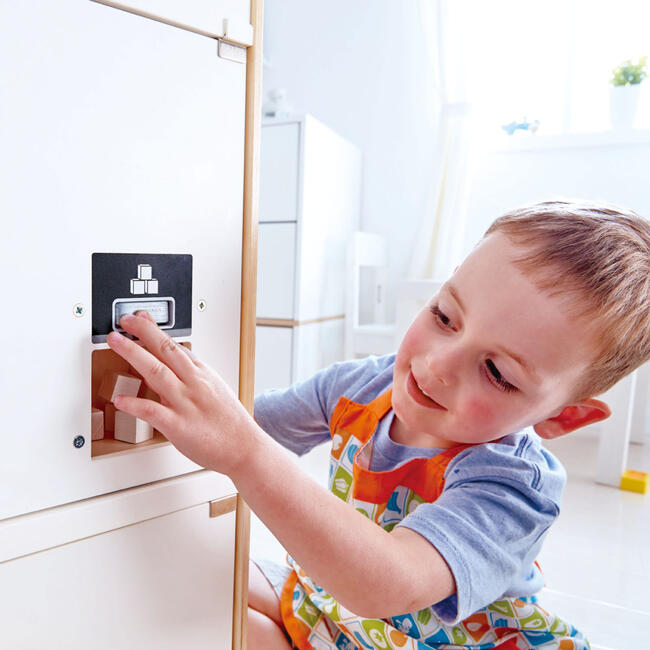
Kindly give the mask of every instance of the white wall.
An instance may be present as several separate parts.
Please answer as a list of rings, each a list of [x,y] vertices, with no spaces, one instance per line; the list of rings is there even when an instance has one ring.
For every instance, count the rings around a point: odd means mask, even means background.
[[[387,295],[387,318],[392,321],[394,314],[394,286],[407,272],[416,234],[427,203],[427,193],[435,176],[435,141],[437,117],[432,75],[427,67],[417,2],[396,2],[392,0],[315,2],[311,0],[265,0],[264,55],[270,65],[264,67],[263,94],[274,88],[286,88],[288,101],[296,112],[309,112],[361,148],[364,153],[361,229],[383,233],[390,243],[390,272]]]
[[[609,132],[560,136],[530,136],[527,140],[514,138],[505,142],[503,147],[490,150],[475,156],[468,203],[468,225],[465,244],[465,252],[469,251],[492,221],[502,213],[521,204],[557,197],[579,198],[606,201],[630,208],[644,216],[650,217],[650,195],[647,190],[647,171],[650,167],[650,131]]]

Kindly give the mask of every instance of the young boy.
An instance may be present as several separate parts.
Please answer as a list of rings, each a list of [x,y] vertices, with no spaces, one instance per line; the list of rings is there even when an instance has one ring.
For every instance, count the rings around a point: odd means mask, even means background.
[[[118,408],[150,421],[185,454],[204,467],[230,475],[246,501],[290,553],[288,568],[251,564],[248,648],[291,648],[284,634],[300,649],[395,648],[558,648],[564,650],[590,647],[576,628],[540,608],[534,595],[544,584],[535,560],[547,530],[557,516],[566,474],[556,459],[541,446],[539,438],[554,438],[609,416],[608,406],[595,398],[650,357],[650,224],[636,215],[604,204],[548,202],[513,211],[500,218],[408,329],[396,355],[338,364],[285,391],[271,391],[256,399],[255,423],[216,373],[186,354],[147,318],[123,318],[120,325],[143,342],[150,352],[115,332],[108,344],[134,366],[163,398],[163,405],[127,396],[116,401]],[[331,438],[330,493],[303,474],[278,443],[299,453]]]

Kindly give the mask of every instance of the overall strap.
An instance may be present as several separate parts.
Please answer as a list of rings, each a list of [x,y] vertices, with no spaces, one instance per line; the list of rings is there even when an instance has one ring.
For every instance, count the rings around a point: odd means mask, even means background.
[[[353,497],[369,503],[380,504],[386,503],[397,486],[402,485],[418,494],[426,502],[434,502],[444,490],[444,477],[447,467],[453,458],[471,445],[458,444],[431,458],[420,458],[409,461],[392,470],[384,472],[375,472],[370,470],[362,463],[356,462],[359,455],[358,447],[368,442],[376,430],[380,419],[389,411],[392,405],[392,388],[380,395],[367,405],[359,404],[344,397],[340,398],[330,421],[330,431],[332,438],[332,458],[339,460],[351,437],[358,441],[352,470],[353,476]]]
[[[343,396],[339,400],[335,408],[330,421],[330,433],[333,439],[338,435],[345,444],[351,435],[361,442],[366,442],[375,431],[380,420],[390,409],[392,405],[392,388],[378,396],[368,404],[359,404]]]
[[[379,504],[386,503],[396,488],[401,485],[411,490],[417,494],[427,503],[432,503],[438,498],[444,489],[446,469],[453,458],[472,445],[459,444],[431,458],[419,458],[411,460],[390,471],[384,472],[373,472],[355,463],[353,467],[353,474],[354,478],[353,491],[354,498],[371,503]]]
[[[385,416],[392,407],[392,387],[380,395],[367,405],[367,407],[377,418],[379,420]]]

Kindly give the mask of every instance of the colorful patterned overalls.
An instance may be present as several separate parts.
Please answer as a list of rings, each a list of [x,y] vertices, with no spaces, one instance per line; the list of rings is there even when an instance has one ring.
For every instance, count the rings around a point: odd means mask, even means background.
[[[589,648],[589,644],[573,626],[548,613],[536,603],[536,597],[506,598],[495,602],[455,625],[448,625],[441,622],[431,607],[409,614],[382,620],[361,618],[349,612],[311,580],[289,556],[293,570],[282,590],[281,607],[283,622],[296,647],[302,650],[428,650],[432,648],[484,650],[494,648],[505,650],[551,649],[578,650]],[[370,472],[371,440],[380,420],[391,408],[391,389],[366,406],[341,397],[330,422],[332,441],[329,484],[332,492],[388,531],[421,503],[435,501],[443,491],[445,470],[450,460],[468,445],[459,445],[429,459],[414,459],[389,472]]]

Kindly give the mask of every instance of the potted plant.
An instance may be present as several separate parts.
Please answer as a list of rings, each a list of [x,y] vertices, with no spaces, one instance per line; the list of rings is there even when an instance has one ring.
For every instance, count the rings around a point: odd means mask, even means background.
[[[613,128],[630,128],[634,122],[639,98],[640,84],[647,75],[647,55],[639,59],[638,63],[634,63],[630,60],[626,60],[613,70],[613,75],[610,81],[611,86],[610,95],[610,116]]]

